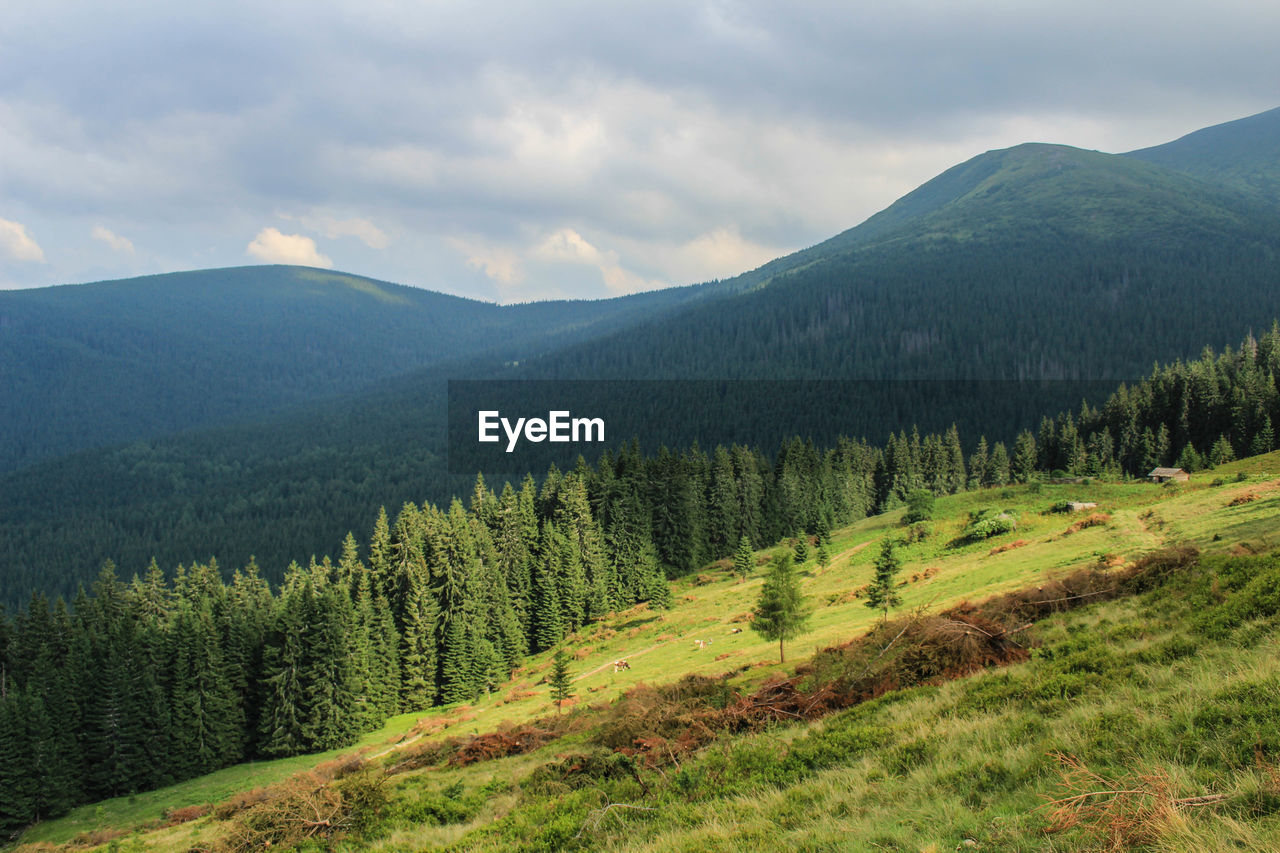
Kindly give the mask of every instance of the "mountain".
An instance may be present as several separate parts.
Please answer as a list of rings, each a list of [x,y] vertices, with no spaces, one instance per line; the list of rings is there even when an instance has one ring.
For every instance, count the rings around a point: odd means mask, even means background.
[[[697,295],[700,288],[684,288],[617,299],[502,306],[336,272],[298,267],[268,266],[186,272],[90,284],[0,292],[0,363],[5,364],[5,383],[0,388],[0,473],[80,449],[158,436],[180,430],[235,423],[297,404],[351,392],[374,381],[452,359],[490,352],[495,358],[519,358],[644,317]]]
[[[1280,313],[1280,294],[1272,287],[1275,260],[1280,250],[1280,212],[1246,194],[1131,158],[1054,145],[1031,144],[985,153],[940,175],[857,227],[724,285],[736,298],[691,306],[677,316],[557,351],[520,366],[525,375],[647,376],[882,378],[1118,379],[1136,376],[1156,361],[1188,354],[1188,347],[1237,341],[1251,328],[1261,331]]]
[[[0,479],[0,584],[11,601],[36,584],[65,591],[111,556],[128,574],[155,554],[163,567],[215,555],[230,569],[256,553],[267,574],[277,577],[288,560],[334,551],[347,528],[362,532],[379,507],[468,491],[466,479],[446,476],[444,453],[445,380],[452,378],[579,379],[585,378],[1106,380],[1113,383],[1148,373],[1153,362],[1195,356],[1204,346],[1223,347],[1268,329],[1280,314],[1274,271],[1280,252],[1280,208],[1253,190],[1142,159],[1042,143],[984,153],[939,175],[855,228],[736,278],[668,294],[586,304],[474,308],[484,345],[455,344],[449,360],[272,415],[269,421],[144,441],[50,461]],[[994,404],[1005,389],[993,383],[984,399],[962,387],[921,395],[895,416],[988,416],[984,430],[993,436],[1036,424],[996,422]],[[1280,149],[1280,127],[1248,120],[1212,129],[1219,144],[1261,151],[1260,134],[1270,133],[1272,150]],[[788,424],[797,414],[766,396],[753,406]],[[657,435],[680,417],[648,405]],[[836,427],[856,423],[834,407],[827,417]],[[1046,406],[1046,413],[1080,405],[1077,396]],[[1251,174],[1279,176],[1259,159]],[[867,436],[882,442],[884,425]]]
[[[1260,114],[1196,131],[1169,143],[1130,152],[1126,156],[1188,174],[1218,185],[1235,189],[1272,204],[1280,204],[1280,147],[1275,143],[1280,136],[1280,107]]]

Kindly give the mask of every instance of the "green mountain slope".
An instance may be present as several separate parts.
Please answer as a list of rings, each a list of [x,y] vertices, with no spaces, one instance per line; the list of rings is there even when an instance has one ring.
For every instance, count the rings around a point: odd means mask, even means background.
[[[501,306],[330,271],[278,266],[198,271],[92,284],[0,292],[0,362],[6,366],[0,392],[0,472],[80,449],[155,436],[179,430],[232,423],[295,404],[350,392],[376,380],[452,359],[491,351],[496,357],[517,358],[643,317],[696,295],[697,287],[610,300]]]
[[[1222,186],[1245,192],[1271,204],[1280,204],[1280,147],[1275,143],[1280,131],[1280,107],[1263,113],[1196,131],[1172,142],[1127,153],[1128,157],[1176,170]]]
[[[1235,340],[1249,327],[1268,326],[1280,307],[1273,271],[1280,249],[1280,214],[1241,194],[1162,168],[1119,156],[1037,143],[982,155],[950,170],[849,232],[727,285],[741,292],[736,299],[693,307],[659,325],[650,323],[549,355],[523,369],[530,375],[558,375],[761,377],[1119,378],[1138,374],[1154,360],[1187,354],[1186,342]]]

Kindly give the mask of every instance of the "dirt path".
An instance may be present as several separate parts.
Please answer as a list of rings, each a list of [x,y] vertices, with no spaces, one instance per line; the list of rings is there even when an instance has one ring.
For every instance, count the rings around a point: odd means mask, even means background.
[[[617,661],[623,659],[630,660],[639,657],[670,643],[675,641],[674,639],[658,643],[640,651],[616,658]],[[575,678],[575,681],[583,679],[598,673],[607,668],[613,665],[613,661],[609,661],[590,671],[583,673]]]

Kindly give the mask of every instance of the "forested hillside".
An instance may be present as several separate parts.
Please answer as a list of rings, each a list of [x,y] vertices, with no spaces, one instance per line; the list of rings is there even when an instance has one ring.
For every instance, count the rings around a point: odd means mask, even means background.
[[[454,359],[488,353],[499,361],[521,358],[633,322],[700,295],[704,288],[686,288],[609,300],[500,306],[342,273],[306,268],[273,266],[199,271],[72,286],[0,292],[0,364],[5,368],[0,389],[0,473],[69,452],[209,426],[235,423],[294,405],[348,393],[380,379]]]

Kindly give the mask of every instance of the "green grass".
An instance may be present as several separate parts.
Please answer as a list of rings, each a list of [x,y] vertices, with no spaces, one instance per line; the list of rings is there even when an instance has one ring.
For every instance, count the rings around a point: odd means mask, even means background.
[[[457,850],[591,849],[615,850],[866,849],[953,851],[971,839],[983,850],[1096,850],[1117,839],[1124,849],[1274,851],[1280,833],[1280,608],[1214,637],[1215,611],[1237,609],[1254,597],[1246,578],[1261,572],[1269,589],[1280,583],[1280,558],[1210,558],[1204,570],[1145,597],[1120,600],[1047,620],[1040,626],[1043,642],[1031,662],[938,686],[902,691],[814,723],[722,740],[695,759],[651,777],[648,795],[629,780],[596,779],[571,793],[536,789],[496,822],[462,837]],[[1086,790],[1137,792],[1096,798],[1115,805],[1120,830],[1116,839],[1084,825],[1052,833],[1051,802],[1082,791],[1069,785],[1060,756],[1076,759],[1099,777]],[[1215,804],[1142,812],[1153,802],[1221,795]],[[597,823],[593,811],[610,802],[642,804],[653,811],[618,810]],[[397,850],[414,836],[370,841],[371,850]]]
[[[1280,544],[1280,453],[1225,466],[1174,489],[1143,483],[1098,483],[985,490],[938,499],[928,539],[902,547],[903,611],[942,606],[1029,585],[1048,575],[1106,561],[1116,565],[1165,544],[1194,543],[1207,553],[1262,552]],[[718,675],[735,671],[734,684],[745,690],[780,672],[775,645],[759,639],[742,620],[759,592],[761,567],[745,583],[733,577],[726,562],[674,583],[676,605],[667,612],[639,607],[598,623],[570,639],[578,705],[605,705],[639,683],[662,684],[686,674]],[[142,829],[175,808],[222,801],[238,791],[275,783],[338,755],[332,753],[238,766],[158,791],[76,809],[70,816],[30,828],[22,841],[64,843],[85,831],[110,827],[136,834],[133,840],[149,849],[185,849],[218,828],[210,818],[147,833]],[[900,509],[835,532],[829,567],[805,564],[804,590],[814,608],[809,632],[787,647],[789,661],[863,634],[879,616],[852,595],[870,580],[876,542],[905,533]],[[369,756],[392,756],[402,748],[436,737],[483,732],[550,713],[547,685],[538,683],[549,670],[549,655],[533,657],[500,692],[471,706],[455,706],[397,718],[356,747]],[[939,773],[955,772],[963,755],[986,754],[980,738],[1002,733],[1001,714],[970,719],[951,733],[958,712],[935,703],[955,700],[968,682],[915,692],[908,701],[878,705],[876,726],[892,722],[909,764],[914,750],[924,749]],[[729,798],[705,812],[686,802],[673,807],[682,817],[670,831],[695,848],[716,835],[719,820],[734,824],[740,843],[751,843],[751,827],[769,825],[768,809],[781,808],[773,792],[755,790]],[[426,828],[406,819],[377,844],[386,849],[452,842],[518,806],[520,793],[493,789],[459,822],[445,822]],[[573,743],[559,740],[541,752],[448,772],[422,771],[396,780],[396,787],[424,785],[437,793],[460,783],[467,792],[520,777]],[[882,765],[860,761],[795,781],[809,798],[840,780],[881,790],[901,784]],[[979,543],[953,546],[971,512],[987,508],[1006,510],[1018,517],[1018,530]],[[1107,523],[1063,535],[1079,516],[1043,512],[1062,499],[1090,500],[1111,517]],[[794,840],[800,848],[845,824],[824,818],[812,827],[797,826]],[[1096,715],[1126,704],[1092,693],[1074,714]],[[879,806],[842,804],[858,813],[896,809],[892,797]],[[672,849],[661,831],[645,842],[653,849]],[[1259,495],[1253,502],[1228,508],[1231,498],[1249,492]],[[614,810],[604,825],[638,821],[636,814],[619,818]],[[632,669],[614,674],[611,661],[626,657]],[[919,841],[924,835],[900,829],[882,832]],[[1072,616],[1118,621],[1129,617],[1118,610],[1110,616]],[[992,550],[1021,540],[1026,544],[993,555]],[[1006,677],[1002,672],[971,681],[976,684]],[[580,806],[587,807],[587,794],[574,793]],[[1052,631],[1078,630],[1065,621]],[[1221,653],[1235,661],[1240,649]],[[797,728],[773,738],[797,736]],[[1227,485],[1209,485],[1217,477]]]

